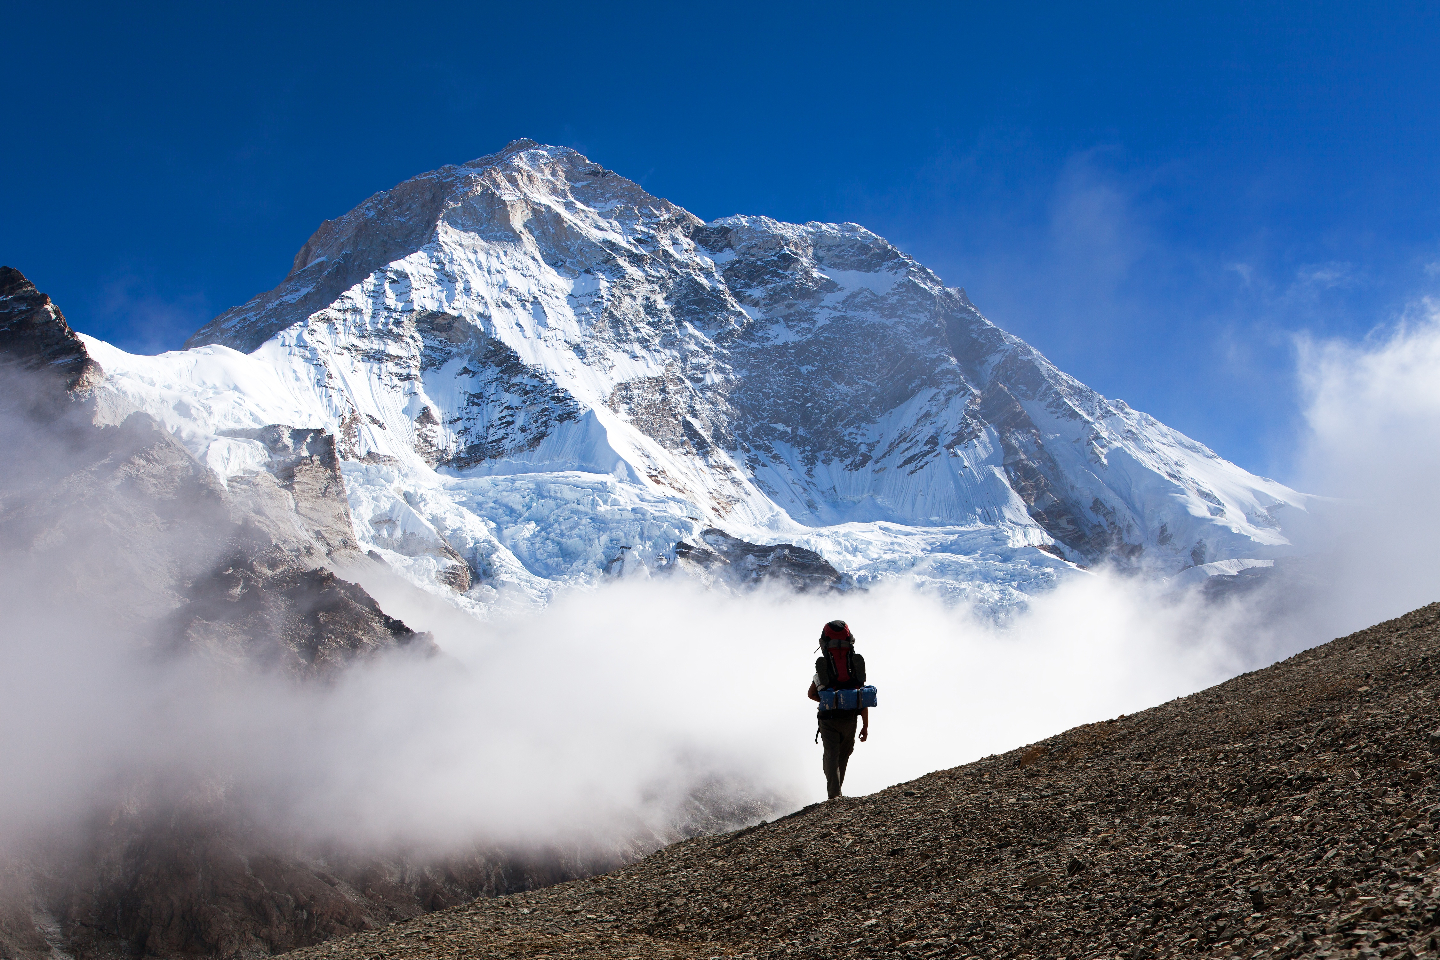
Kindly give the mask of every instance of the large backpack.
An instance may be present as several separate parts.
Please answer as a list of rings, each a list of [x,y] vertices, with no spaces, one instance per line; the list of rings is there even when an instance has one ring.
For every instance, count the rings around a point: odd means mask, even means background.
[[[816,672],[819,690],[859,690],[865,686],[865,664],[863,656],[857,653],[849,646],[827,648],[816,661]],[[860,701],[856,700],[856,708],[827,707],[833,702],[822,691],[819,717],[841,717],[858,716]],[[847,679],[841,682],[836,658],[845,657]]]
[[[855,652],[851,646],[827,648],[816,661],[816,674],[819,680],[819,689],[857,689],[866,685],[865,662],[863,656]],[[843,682],[839,680],[839,671],[833,658],[842,652],[846,659],[846,672],[849,678]]]

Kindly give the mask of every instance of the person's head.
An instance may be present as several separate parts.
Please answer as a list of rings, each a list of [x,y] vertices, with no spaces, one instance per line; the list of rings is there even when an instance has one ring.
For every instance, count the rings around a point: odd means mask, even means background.
[[[832,620],[823,626],[820,641],[821,648],[854,647],[855,637],[844,620]]]

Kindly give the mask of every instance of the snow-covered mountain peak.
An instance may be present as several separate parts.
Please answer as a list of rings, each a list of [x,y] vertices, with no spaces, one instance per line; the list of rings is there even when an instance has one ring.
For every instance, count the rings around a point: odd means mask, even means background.
[[[859,579],[904,573],[997,603],[1043,585],[1075,563],[1122,562],[1167,574],[1220,561],[1267,560],[1287,544],[1275,511],[1303,506],[1303,497],[1225,462],[1208,449],[1065,375],[1031,347],[990,323],[963,293],[871,231],[854,224],[787,224],[761,216],[731,216],[707,223],[571,150],[518,140],[496,154],[408,179],[316,230],[280,286],[218,317],[192,338],[193,351],[151,359],[96,354],[132,400],[186,392],[182,370],[209,370],[206,392],[167,406],[171,421],[211,462],[245,468],[231,433],[277,421],[336,434],[360,542],[431,583],[449,564],[465,563],[470,594],[510,582],[542,595],[554,581],[598,576],[623,554],[627,571],[673,564],[676,544],[711,526],[753,543],[795,542]]]
[[[371,197],[340,218],[324,222],[297,253],[290,272],[280,286],[220,315],[189,339],[187,347],[219,342],[248,353],[295,319],[323,307],[377,269],[425,246],[443,233],[468,234],[488,242],[564,248],[578,241],[614,243],[643,255],[644,245],[674,222],[698,226],[699,219],[592,162],[574,150],[518,139],[496,154],[422,174]]]

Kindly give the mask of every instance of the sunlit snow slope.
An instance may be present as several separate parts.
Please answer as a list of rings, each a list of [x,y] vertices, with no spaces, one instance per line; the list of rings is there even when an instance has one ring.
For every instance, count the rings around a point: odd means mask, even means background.
[[[507,594],[542,601],[558,583],[587,583],[609,574],[643,575],[674,564],[675,545],[712,525],[753,543],[791,542],[816,550],[857,582],[904,575],[985,603],[1012,603],[1077,565],[1118,562],[1169,577],[1191,568],[1222,572],[1268,561],[1285,551],[1284,510],[1303,509],[1304,496],[1239,468],[1139,411],[1100,396],[982,317],[964,293],[856,224],[788,224],[742,215],[706,223],[570,150],[517,141],[498,154],[414,178],[323,225],[305,245],[283,284],[210,322],[183,351],[143,358],[88,340],[113,389],[160,419],[223,478],[262,468],[264,450],[238,432],[269,424],[325,428],[337,435],[358,541],[421,584],[480,608]]]

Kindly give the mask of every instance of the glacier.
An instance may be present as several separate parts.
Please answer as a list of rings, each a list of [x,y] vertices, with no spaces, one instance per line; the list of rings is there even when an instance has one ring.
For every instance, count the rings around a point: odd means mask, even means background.
[[[1275,481],[1255,476],[1122,401],[1106,399],[985,318],[964,293],[858,224],[789,224],[751,215],[706,222],[569,149],[516,140],[499,153],[409,179],[316,230],[280,286],[218,316],[178,351],[141,357],[85,336],[114,400],[153,416],[223,483],[264,470],[270,454],[252,432],[273,425],[325,430],[335,438],[357,543],[419,586],[483,617],[503,605],[545,603],[557,590],[618,577],[690,572],[679,547],[713,528],[754,545],[789,543],[815,551],[857,586],[901,578],[961,601],[1005,608],[1097,564],[1181,581],[1266,566],[1292,550],[1285,528],[1310,498]]]

